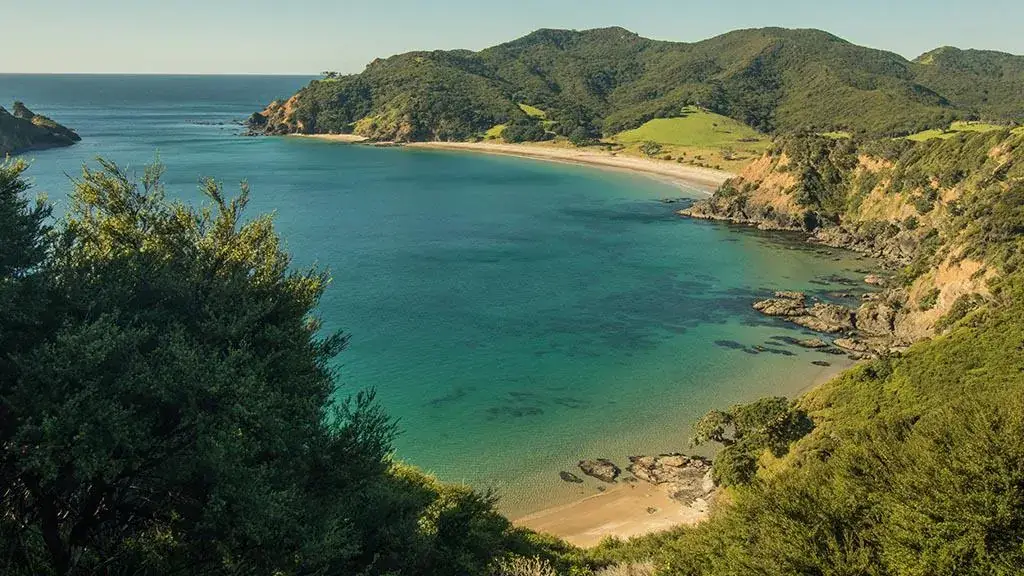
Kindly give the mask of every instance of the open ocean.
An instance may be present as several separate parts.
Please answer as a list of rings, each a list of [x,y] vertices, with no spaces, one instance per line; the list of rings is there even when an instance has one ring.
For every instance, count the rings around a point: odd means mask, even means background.
[[[200,203],[199,178],[211,175],[230,187],[244,178],[252,185],[251,215],[271,211],[296,264],[329,267],[334,279],[320,309],[327,330],[342,328],[352,336],[350,348],[337,358],[343,394],[371,386],[404,431],[395,444],[398,457],[435,473],[442,479],[498,489],[504,510],[515,515],[594,493],[595,484],[566,485],[557,476],[583,458],[611,457],[623,465],[628,454],[685,451],[689,423],[708,410],[772,394],[793,395],[829,371],[810,362],[835,358],[779,343],[771,337],[801,335],[797,329],[756,315],[750,303],[778,288],[818,293],[863,291],[856,269],[872,265],[840,251],[828,255],[790,237],[677,218],[663,197],[700,196],[645,177],[590,168],[465,153],[361,147],[290,138],[244,138],[238,123],[274,98],[289,96],[309,78],[241,76],[56,76],[0,75],[0,105],[7,107],[16,99],[78,131],[84,140],[75,147],[29,153],[34,184],[60,207],[80,166],[102,156],[138,170],[158,157],[166,166],[170,196]],[[750,353],[759,344],[775,352]]]

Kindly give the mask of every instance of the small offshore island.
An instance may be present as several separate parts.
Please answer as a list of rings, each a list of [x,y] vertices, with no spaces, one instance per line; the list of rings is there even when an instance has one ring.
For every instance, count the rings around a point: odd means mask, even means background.
[[[33,150],[40,150],[58,147],[70,146],[81,140],[80,136],[74,131],[61,125],[47,117],[36,114],[30,110],[21,102],[14,102],[13,112],[9,112],[0,105],[0,158]]]
[[[736,31],[696,43],[652,41],[619,27],[584,31],[544,29],[489,49],[415,52],[372,61],[361,74],[325,73],[294,94],[250,115],[249,135],[294,137],[286,146],[307,146],[298,136],[353,144],[502,154],[638,172],[706,193],[701,199],[664,198],[654,222],[684,230],[745,227],[760,238],[777,231],[836,267],[846,253],[865,263],[856,280],[810,277],[818,292],[784,273],[683,310],[693,316],[717,305],[754,316],[760,343],[716,340],[736,358],[794,358],[830,377],[731,405],[709,384],[696,421],[659,420],[664,402],[617,415],[633,428],[655,421],[677,447],[625,457],[573,442],[574,461],[544,481],[584,497],[512,519],[484,486],[450,483],[394,458],[397,425],[368,391],[341,402],[332,362],[350,340],[317,315],[331,279],[325,270],[295,267],[270,219],[243,216],[250,189],[229,197],[217,180],[202,180],[203,207],[166,199],[159,166],[136,178],[106,161],[75,180],[71,214],[51,232],[48,207],[25,200],[27,162],[0,163],[0,206],[18,225],[0,228],[0,246],[15,246],[15,257],[1,262],[0,399],[6,492],[0,520],[14,574],[197,573],[533,576],[870,574],[880,576],[1024,573],[1024,80],[1024,55],[943,47],[911,59],[861,46],[822,31],[770,28]],[[10,153],[76,141],[78,135],[16,104],[13,116],[0,109],[0,134]],[[716,277],[625,293],[661,316],[682,300],[670,293],[712,291]],[[500,363],[484,349],[513,308],[487,300],[500,313],[471,316],[483,327],[460,342],[463,353]],[[488,408],[494,418],[540,416],[531,394],[511,386]],[[414,406],[430,418],[453,413],[427,411],[488,390],[432,390]],[[630,353],[614,385],[629,395],[651,394],[635,378],[640,362]],[[481,274],[510,254],[503,246],[476,254],[466,276]],[[403,318],[423,303],[418,294],[370,310]],[[497,427],[486,420],[438,441],[476,441]],[[416,251],[422,276],[461,263]],[[589,222],[570,231],[592,242],[613,232]],[[632,329],[621,316],[582,329]],[[560,390],[556,401],[572,410],[587,403]],[[707,314],[697,321],[728,329],[726,315]],[[693,325],[667,322],[656,329],[684,335]],[[400,201],[438,201],[417,188]],[[522,476],[525,465],[512,460],[500,473]],[[564,307],[552,290],[534,297]],[[421,379],[431,365],[398,373]],[[364,237],[381,243],[388,235],[374,229]],[[458,299],[437,299],[463,315]],[[725,362],[699,374],[726,374]],[[416,289],[453,292],[425,281]],[[600,344],[626,348],[626,337]],[[601,412],[586,427],[602,427]]]

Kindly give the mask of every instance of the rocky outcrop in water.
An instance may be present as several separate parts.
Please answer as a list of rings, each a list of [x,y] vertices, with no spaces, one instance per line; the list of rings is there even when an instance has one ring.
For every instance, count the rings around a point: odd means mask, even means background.
[[[899,349],[911,343],[899,335],[896,330],[899,319],[899,311],[891,299],[899,291],[891,291],[866,301],[856,310],[837,304],[821,302],[809,303],[808,297],[804,293],[779,291],[775,293],[774,297],[753,303],[753,308],[765,315],[779,318],[817,332],[839,336],[832,344],[844,352],[852,353],[851,357],[858,359]],[[801,340],[792,339],[793,344],[826,352],[843,353],[834,349],[825,341],[819,338]]]
[[[886,279],[880,275],[874,274],[870,274],[864,278],[864,283],[875,286],[884,287],[887,283]]]
[[[753,308],[766,316],[781,317],[795,317],[806,315],[806,295],[799,292],[787,292],[781,291],[775,293],[775,298],[765,300],[754,303]]]
[[[30,110],[22,102],[15,102],[11,113],[0,106],[0,159],[10,154],[17,154],[32,150],[39,150],[51,148],[69,146],[81,140],[80,136],[76,132],[61,125],[47,117],[36,114]]]
[[[608,459],[601,458],[592,460],[584,460],[579,462],[578,466],[583,473],[606,483],[614,483],[621,473],[621,469]]]
[[[812,339],[796,340],[795,343],[796,345],[804,348],[811,349],[822,349],[830,347],[828,343],[819,338],[810,338]]]
[[[297,109],[300,95],[296,94],[287,100],[275,100],[262,111],[253,113],[246,122],[248,129],[247,135],[280,135],[309,133],[302,121],[297,118]]]
[[[808,307],[806,294],[798,292],[777,292],[773,298],[754,303],[753,308],[765,315],[784,318],[789,321],[817,332],[828,333],[838,333],[854,329],[853,314],[848,308],[836,304],[817,302]]]

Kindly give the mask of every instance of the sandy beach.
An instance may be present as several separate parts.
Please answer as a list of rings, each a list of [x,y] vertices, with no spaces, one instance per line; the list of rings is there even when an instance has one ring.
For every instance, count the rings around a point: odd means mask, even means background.
[[[583,148],[563,148],[541,144],[513,144],[493,142],[417,142],[402,145],[408,147],[463,151],[512,156],[563,163],[578,164],[633,172],[668,182],[680,187],[696,189],[709,195],[735,174],[720,170],[699,167],[668,161],[645,158]],[[352,134],[293,134],[289,137],[309,138],[331,142],[351,144],[368,143],[365,137]]]
[[[710,506],[685,506],[671,499],[662,488],[642,481],[626,482],[621,480],[617,484],[607,486],[605,491],[576,501],[538,511],[514,519],[513,524],[541,532],[553,534],[579,547],[594,547],[607,537],[626,539],[666,530],[681,525],[696,525],[707,518],[714,503],[714,494]],[[829,381],[856,363],[837,361],[832,367],[824,367],[797,395],[798,396]]]
[[[669,498],[663,490],[651,484],[639,481],[628,483],[620,481],[603,492],[572,503],[544,510],[514,520],[514,524],[540,532],[557,535],[574,545],[582,547],[593,547],[606,537],[612,536],[623,539],[665,530],[681,525],[694,525],[707,517],[707,508],[685,507]]]
[[[637,157],[590,149],[564,148],[534,144],[515,144],[480,142],[425,142],[409,144],[409,147],[469,151],[513,156],[557,162],[586,165],[635,172],[670,182],[681,187],[694,188],[710,194],[734,174],[720,170],[698,167],[675,162]]]

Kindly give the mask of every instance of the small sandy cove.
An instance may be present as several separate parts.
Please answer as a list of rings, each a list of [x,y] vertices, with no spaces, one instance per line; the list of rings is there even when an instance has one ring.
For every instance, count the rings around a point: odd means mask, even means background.
[[[572,544],[582,547],[594,547],[604,538],[610,536],[624,539],[669,529],[681,525],[694,525],[705,519],[709,513],[706,507],[687,507],[669,498],[665,491],[654,485],[644,482],[625,482],[621,482],[609,487],[606,491],[569,504],[547,509],[513,520],[515,525],[558,536]]]
[[[558,536],[575,545],[586,548],[596,546],[605,536],[623,539],[650,534],[682,525],[693,526],[705,520],[724,497],[720,489],[710,496],[707,503],[697,503],[687,506],[671,499],[663,488],[643,481],[629,481],[629,475],[608,487],[605,491],[570,503],[545,509],[513,520],[515,525]],[[831,367],[823,367],[796,396],[800,395],[831,380],[838,374],[857,363],[838,358]]]
[[[724,171],[687,165],[675,162],[624,155],[602,150],[579,148],[564,148],[539,144],[516,144],[481,142],[422,142],[409,144],[409,147],[468,151],[488,153],[575,164],[582,164],[635,172],[665,180],[684,187],[697,189],[709,193],[715,191],[724,181],[736,175]]]
[[[592,547],[608,536],[624,539],[665,530],[682,525],[695,525],[709,516],[708,505],[685,506],[671,499],[662,488],[642,481],[630,482],[621,480],[602,492],[567,504],[546,509],[515,519],[514,524],[537,531],[556,535],[579,547]],[[724,171],[589,149],[562,148],[540,144],[525,144],[440,142],[406,144],[413,148],[438,149],[497,154],[630,171],[668,181],[680,186],[710,193],[735,174]],[[834,367],[824,369],[801,393],[832,378],[853,363],[838,362]],[[311,135],[306,137],[345,143],[357,143],[366,141],[362,137],[351,135]]]

